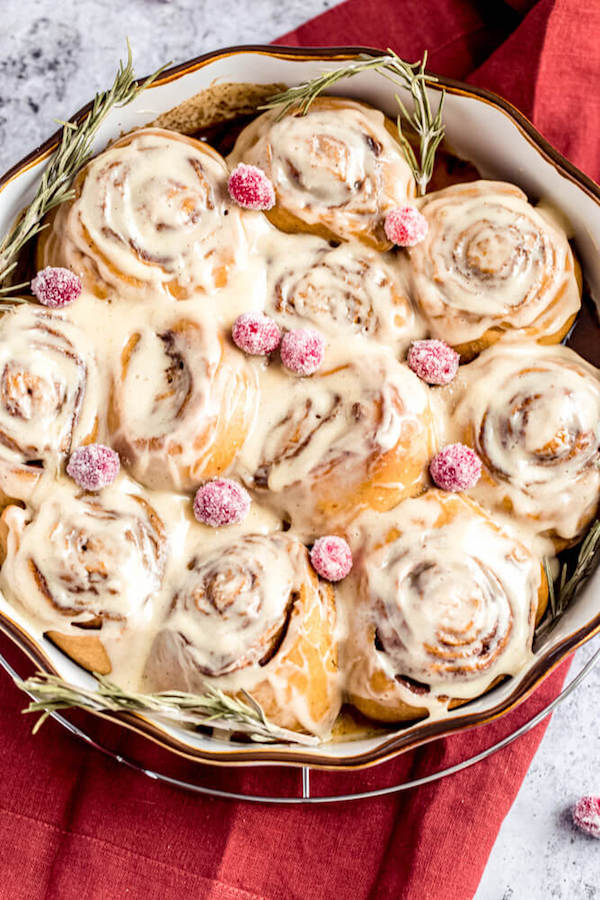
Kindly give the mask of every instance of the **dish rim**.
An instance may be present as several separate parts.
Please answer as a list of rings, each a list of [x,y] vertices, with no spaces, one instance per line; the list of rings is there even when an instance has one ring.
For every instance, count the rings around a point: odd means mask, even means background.
[[[396,756],[434,740],[487,724],[507,714],[527,699],[568,655],[600,632],[600,611],[588,623],[567,635],[536,660],[508,697],[490,709],[474,713],[465,708],[465,713],[452,718],[433,721],[423,720],[421,732],[400,730],[381,738],[377,746],[351,756],[337,757],[308,751],[300,745],[276,746],[237,743],[235,751],[193,748],[166,732],[142,714],[125,712],[114,714],[89,711],[92,715],[114,721],[188,760],[224,766],[255,764],[283,764],[333,770],[357,770],[380,764]],[[515,106],[492,91],[451,78],[435,75],[427,70],[426,85],[433,89],[475,99],[498,109],[515,124],[523,136],[543,158],[600,206],[600,186],[561,154]],[[283,60],[330,61],[352,60],[362,53],[375,57],[388,55],[385,50],[362,46],[320,47],[290,47],[274,45],[249,44],[232,46],[205,53],[166,69],[149,89],[166,84],[221,59],[237,55],[257,53]],[[42,670],[58,674],[53,664],[36,640],[6,614],[0,610],[0,629]],[[58,130],[0,176],[0,191],[34,165],[48,157],[58,144],[62,129]],[[68,121],[79,122],[92,107],[92,100],[77,111]]]

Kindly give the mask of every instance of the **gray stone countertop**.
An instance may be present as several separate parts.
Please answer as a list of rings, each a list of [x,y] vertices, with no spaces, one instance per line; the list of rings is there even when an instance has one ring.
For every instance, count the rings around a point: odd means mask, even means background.
[[[125,37],[130,36],[137,72],[142,76],[167,61],[179,62],[214,48],[242,43],[267,42],[335,4],[334,0],[257,0],[243,4],[236,0],[128,0],[124,4],[104,0],[0,0],[3,27],[0,33],[0,172],[6,169],[55,130],[55,120],[67,118],[98,90],[107,87],[125,50]],[[570,822],[570,806],[582,793],[600,793],[600,718],[597,711],[600,694],[600,665],[556,712],[515,803],[501,829],[475,900],[591,900],[600,897],[600,842],[575,831]],[[600,645],[597,638],[577,653],[573,672],[582,666]]]

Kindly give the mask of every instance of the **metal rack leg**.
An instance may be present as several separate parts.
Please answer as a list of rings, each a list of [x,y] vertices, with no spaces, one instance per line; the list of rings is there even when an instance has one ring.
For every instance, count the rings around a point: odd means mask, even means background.
[[[310,798],[310,768],[303,765],[302,770],[302,799],[306,799]]]

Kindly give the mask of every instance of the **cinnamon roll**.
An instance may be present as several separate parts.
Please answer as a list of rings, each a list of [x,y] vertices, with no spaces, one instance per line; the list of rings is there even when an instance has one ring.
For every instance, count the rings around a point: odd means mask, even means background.
[[[580,275],[564,231],[546,213],[531,206],[523,192],[515,185],[499,182],[477,181],[466,184],[458,184],[428,195],[418,202],[420,210],[428,221],[428,233],[423,242],[407,250],[414,298],[425,316],[432,335],[449,343],[465,358],[470,359],[509,330],[543,343],[558,343],[568,331],[580,306]]]
[[[350,601],[349,637],[344,651],[350,700],[363,714],[380,721],[397,721],[416,718],[479,696],[501,677],[519,672],[530,653],[535,622],[542,617],[547,600],[547,583],[539,560],[515,537],[492,520],[477,504],[465,497],[432,490],[416,499],[406,500],[376,524],[369,522],[369,535],[359,555],[350,589],[357,593]]]
[[[0,574],[1,589],[40,622],[50,638],[86,668],[107,673],[111,667],[102,638],[108,625],[134,632],[152,617],[151,599],[161,586],[166,557],[166,532],[161,519],[143,495],[130,492],[119,482],[99,494],[83,494],[72,483],[60,482],[31,510],[9,505],[2,515],[5,559]]]
[[[467,442],[476,449],[483,462],[483,477],[471,493],[484,505],[507,512],[541,534],[550,534],[559,549],[577,538],[596,513],[600,499],[600,372],[567,347],[538,345],[503,340],[462,369],[454,420]]]
[[[178,690],[202,692],[208,682],[234,695],[247,689],[260,703],[269,718],[284,727],[324,735],[328,733],[341,705],[335,633],[336,614],[332,587],[318,581],[309,564],[306,548],[289,534],[277,533],[268,535],[250,534],[210,551],[202,540],[181,576],[167,618],[152,647],[146,667],[145,680],[151,690]]]
[[[45,472],[56,473],[73,447],[95,440],[98,427],[99,387],[95,358],[89,339],[78,327],[59,316],[27,304],[3,316],[0,322],[0,493],[5,503],[7,499],[27,500]]]
[[[191,319],[179,319],[158,332],[149,326],[142,327],[129,338],[122,352],[119,369],[115,374],[108,419],[113,445],[135,479],[150,487],[192,490],[202,480],[219,474],[228,468],[244,443],[254,417],[257,392],[255,372],[242,355],[224,344],[221,338],[210,326]]]
[[[242,131],[228,160],[233,165],[241,162],[258,166],[266,172],[275,189],[276,205],[266,214],[274,225],[286,232],[309,231],[327,239],[357,239],[380,251],[392,247],[385,235],[383,223],[387,212],[416,194],[414,180],[399,145],[392,135],[395,126],[384,118],[383,112],[346,98],[318,97],[304,116],[296,110],[279,119],[280,110],[268,111],[253,121]]]
[[[52,213],[38,244],[37,260],[39,269],[49,265],[66,266],[79,274],[86,288],[102,299],[114,295],[137,298],[148,291],[184,299],[198,292],[212,292],[226,284],[232,271],[245,266],[248,254],[248,230],[253,220],[229,199],[227,188],[228,170],[222,157],[207,144],[176,133],[159,129],[143,129],[122,137],[88,164],[75,180],[75,199],[60,206]]]
[[[428,461],[434,449],[436,437],[427,387],[403,364],[399,363],[389,351],[379,349],[367,353],[357,351],[349,363],[347,352],[330,353],[323,370],[308,379],[289,378],[285,389],[270,384],[268,370],[261,379],[261,400],[257,417],[262,426],[251,436],[238,461],[238,467],[248,485],[260,492],[261,501],[275,508],[306,536],[314,536],[324,529],[343,525],[363,509],[387,510],[405,497],[419,492],[425,484]]]
[[[268,297],[266,311],[287,328],[310,324],[333,337],[357,335],[380,341],[402,353],[412,340],[424,334],[423,327],[408,296],[399,271],[388,264],[384,257],[355,242],[344,243],[334,248],[320,238],[307,235],[290,238],[289,252],[280,237],[273,253],[268,255]]]

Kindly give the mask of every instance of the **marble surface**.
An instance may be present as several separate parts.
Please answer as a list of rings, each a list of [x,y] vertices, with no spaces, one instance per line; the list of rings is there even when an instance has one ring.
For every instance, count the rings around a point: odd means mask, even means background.
[[[226,45],[267,41],[335,4],[326,0],[255,0],[245,5],[236,0],[130,0],[118,4],[110,0],[1,0],[2,18],[12,26],[0,30],[0,171],[5,170],[55,129],[55,120],[68,117],[98,90],[107,86],[124,51],[126,35],[131,39],[137,73],[145,74],[167,61],[179,62],[205,51]],[[600,791],[600,719],[597,712],[600,693],[600,665],[556,712],[517,799],[502,827],[475,900],[600,900],[600,842],[576,832],[570,822],[570,807],[581,794]],[[598,639],[577,653],[575,667],[581,667],[600,646]]]

